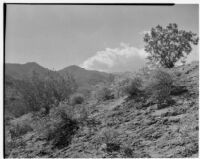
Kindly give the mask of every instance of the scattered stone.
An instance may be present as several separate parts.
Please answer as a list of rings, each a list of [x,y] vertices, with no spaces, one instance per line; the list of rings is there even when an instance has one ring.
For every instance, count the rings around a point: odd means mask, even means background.
[[[184,93],[188,92],[188,90],[186,86],[173,86],[170,94],[175,96],[180,95]]]

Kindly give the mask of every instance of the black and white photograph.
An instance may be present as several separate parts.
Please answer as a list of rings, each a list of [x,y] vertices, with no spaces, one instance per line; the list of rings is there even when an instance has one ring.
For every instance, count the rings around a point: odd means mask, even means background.
[[[4,158],[199,158],[199,4],[152,3],[46,3],[3,3],[4,51],[4,61],[3,83],[4,89],[3,98],[4,102],[3,109]]]

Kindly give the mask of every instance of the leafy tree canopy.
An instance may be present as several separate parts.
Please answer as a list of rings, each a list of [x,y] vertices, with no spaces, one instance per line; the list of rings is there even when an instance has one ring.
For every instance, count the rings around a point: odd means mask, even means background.
[[[190,31],[188,32],[184,30],[179,30],[177,24],[173,23],[175,24],[170,24],[165,28],[159,25],[154,28],[151,29],[150,33],[146,33],[144,37],[145,47],[145,51],[149,53],[147,57],[150,61],[159,64],[164,67],[169,68],[170,68],[174,67],[175,63],[180,60],[184,60],[185,57],[192,51],[192,47],[191,44],[197,45],[198,43],[198,39],[197,34],[194,33]]]

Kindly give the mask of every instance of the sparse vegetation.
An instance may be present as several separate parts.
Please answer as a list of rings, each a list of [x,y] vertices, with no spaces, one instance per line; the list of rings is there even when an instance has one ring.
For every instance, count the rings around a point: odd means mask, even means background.
[[[73,95],[72,95],[71,99],[71,103],[72,105],[81,104],[84,102],[84,98],[82,94],[75,94]]]
[[[100,102],[100,100],[104,101],[107,100],[115,98],[114,97],[114,95],[110,89],[106,87],[104,87],[100,89],[97,93],[97,98]]]
[[[91,93],[92,89],[90,88],[85,87],[87,88],[84,87],[77,87],[79,88],[75,91],[78,93],[82,94],[83,95],[85,99],[89,99],[91,97]]]
[[[128,158],[133,158],[134,157],[133,154],[133,150],[129,147],[124,147],[123,150],[124,156]]]
[[[179,83],[182,88],[186,82],[191,87],[196,87],[194,83],[191,84],[187,81],[180,82],[193,72],[192,68],[184,71],[190,71],[186,76],[181,70],[182,65],[179,70],[181,77],[176,75],[177,68],[171,69],[160,68],[144,69],[143,72],[136,75],[137,78],[123,80],[119,88],[123,91],[129,88],[128,94],[131,98],[121,95],[118,99],[108,100],[106,99],[112,99],[113,89],[115,89],[115,85],[106,88],[107,92],[104,89],[103,94],[98,102],[92,98],[91,99],[85,98],[83,103],[76,99],[78,92],[76,92],[71,96],[74,101],[73,103],[69,100],[60,101],[59,104],[54,103],[50,109],[48,114],[44,114],[39,111],[28,113],[31,115],[29,123],[32,129],[19,127],[13,128],[10,126],[12,122],[17,120],[12,118],[7,119],[7,125],[12,132],[13,140],[9,140],[9,132],[6,138],[7,142],[7,156],[16,157],[20,155],[24,157],[28,156],[33,157],[37,156],[42,157],[64,157],[68,156],[72,157],[76,156],[79,157],[83,155],[87,157],[93,156],[98,157],[127,157],[131,158],[138,157],[154,157],[154,154],[149,154],[149,148],[154,149],[156,145],[156,153],[161,157],[168,157],[168,152],[162,147],[166,147],[171,151],[173,148],[173,157],[191,156],[198,153],[198,143],[193,141],[198,141],[198,123],[192,123],[198,121],[198,111],[196,100],[196,96],[187,94],[190,90],[195,91],[187,88],[186,93],[174,92],[174,88],[176,91]],[[170,105],[171,97],[176,99],[176,105]],[[187,124],[187,127],[183,128],[182,124]],[[98,86],[102,89],[102,84]],[[183,120],[189,120],[187,123]],[[192,92],[196,94],[199,92]]]
[[[19,137],[27,133],[28,132],[33,131],[32,127],[27,123],[25,122],[21,123],[12,124],[10,130],[11,139],[14,139]]]
[[[119,133],[118,131],[110,128],[106,128],[108,129],[103,129],[101,132],[100,136],[101,140],[101,144],[102,143],[106,144],[106,151],[110,152],[114,151],[118,151],[120,148],[120,143],[118,139]]]

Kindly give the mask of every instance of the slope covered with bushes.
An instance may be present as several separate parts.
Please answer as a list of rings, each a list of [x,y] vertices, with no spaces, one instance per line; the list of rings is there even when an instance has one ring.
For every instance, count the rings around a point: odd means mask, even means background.
[[[57,157],[61,158],[82,157],[112,157],[147,158],[151,157],[155,158],[164,157],[198,157],[198,134],[199,128],[198,124],[199,116],[198,112],[199,108],[199,87],[198,83],[199,79],[199,65],[197,61],[187,65],[176,67],[172,69],[156,70],[149,70],[138,74],[136,79],[130,79],[120,85],[120,91],[123,86],[123,93],[118,96],[112,95],[112,98],[102,98],[99,101],[98,96],[83,101],[79,102],[79,96],[71,96],[75,104],[60,102],[57,107],[51,107],[49,115],[44,115],[39,112],[27,114],[19,118],[12,120],[7,124],[6,147],[7,156],[12,157]],[[116,84],[112,84],[109,89],[109,97],[115,92]],[[17,135],[11,135],[9,130],[20,130]],[[106,91],[100,91],[101,97],[107,96]],[[26,119],[30,121],[30,128],[25,126]]]

